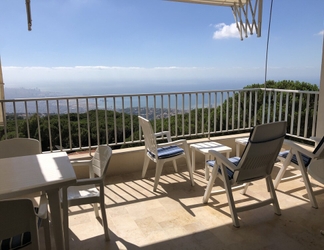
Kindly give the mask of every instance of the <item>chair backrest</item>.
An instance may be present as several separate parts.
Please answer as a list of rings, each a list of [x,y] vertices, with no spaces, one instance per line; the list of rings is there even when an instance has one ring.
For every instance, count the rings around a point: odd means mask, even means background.
[[[138,116],[140,126],[141,126],[143,132],[145,144],[145,148],[154,154],[157,155],[156,137],[154,136],[154,132],[149,120],[146,119],[140,116]]]
[[[0,201],[0,240],[7,239],[25,232],[30,232],[33,249],[38,249],[39,245],[37,224],[37,220],[32,201],[28,199],[17,199],[13,200],[6,200]]]
[[[112,151],[112,149],[108,146],[103,145],[99,145],[95,152],[93,157],[92,160],[92,170],[96,176],[104,178],[107,172],[110,159],[111,159]]]
[[[324,159],[324,135],[321,140],[316,147],[313,152],[314,156],[314,158],[318,159],[316,160]]]
[[[29,138],[15,138],[11,139],[0,141],[0,158],[5,158],[30,155],[42,153],[41,146],[40,142],[38,140]]]
[[[273,167],[282,146],[286,132],[286,122],[285,121],[281,122],[277,122],[259,125],[254,127],[250,134],[250,137],[245,149],[241,157],[241,159],[238,165],[238,171],[235,171],[233,179],[237,183],[247,182],[255,180],[261,179],[271,174]]]

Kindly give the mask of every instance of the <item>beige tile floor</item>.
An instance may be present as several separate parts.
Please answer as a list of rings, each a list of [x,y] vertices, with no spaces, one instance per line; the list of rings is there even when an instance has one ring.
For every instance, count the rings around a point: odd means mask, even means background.
[[[89,249],[296,249],[324,249],[324,235],[320,235],[320,230],[324,228],[324,186],[312,181],[318,203],[320,208],[316,209],[311,207],[302,181],[298,178],[281,183],[278,188],[277,195],[282,212],[282,216],[275,215],[271,206],[264,207],[240,213],[239,216],[241,228],[233,228],[225,193],[212,195],[208,205],[202,204],[202,197],[207,183],[203,176],[204,172],[202,168],[196,171],[194,175],[196,185],[192,187],[189,181],[187,172],[174,173],[173,169],[164,169],[157,192],[153,192],[153,182],[154,170],[149,170],[146,179],[140,179],[140,173],[108,177],[105,191],[106,195],[105,201],[111,240],[110,242],[105,242],[103,234],[103,228],[95,216],[91,206],[71,207],[69,219],[70,227],[70,248],[78,250]],[[257,181],[250,186],[246,195],[242,195],[239,190],[234,192],[234,197],[239,205],[263,199],[267,193],[264,181]],[[278,171],[278,167],[274,167],[273,179]],[[297,171],[286,171],[288,175]],[[40,237],[43,242],[42,232]]]

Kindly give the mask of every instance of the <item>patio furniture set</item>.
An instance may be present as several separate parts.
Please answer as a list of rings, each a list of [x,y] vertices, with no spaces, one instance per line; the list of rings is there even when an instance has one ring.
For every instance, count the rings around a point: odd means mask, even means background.
[[[15,238],[24,246],[31,243],[32,249],[39,249],[38,228],[40,219],[44,227],[46,248],[50,249],[51,245],[49,234],[49,221],[47,213],[48,203],[51,214],[51,222],[53,226],[56,249],[69,249],[68,207],[83,204],[94,204],[95,216],[99,217],[97,203],[100,203],[105,239],[109,241],[109,236],[104,198],[104,182],[112,152],[110,146],[98,146],[91,160],[74,162],[69,160],[66,152],[42,154],[39,141],[32,139],[17,139],[0,141],[0,219],[2,226],[0,230],[0,246],[9,249],[16,247]],[[308,151],[293,142],[285,141],[286,129],[286,122],[276,122],[255,126],[252,130],[249,137],[236,139],[236,157],[230,157],[231,148],[216,142],[211,141],[189,145],[185,139],[172,141],[169,130],[155,134],[149,120],[139,116],[139,122],[142,129],[145,143],[145,155],[141,178],[145,177],[150,161],[154,162],[156,166],[153,191],[157,190],[164,163],[172,160],[174,171],[178,171],[176,160],[180,158],[185,159],[191,185],[195,185],[193,173],[196,169],[196,153],[202,153],[205,158],[205,178],[208,182],[203,197],[203,203],[207,203],[212,193],[217,177],[223,182],[223,189],[217,191],[225,191],[227,196],[233,224],[236,228],[240,226],[237,213],[267,205],[272,204],[275,214],[280,215],[281,213],[275,190],[283,178],[285,172],[289,166],[300,169],[311,203],[314,208],[318,207],[308,176],[309,173],[317,180],[324,183],[324,173],[317,170],[323,168],[324,148],[324,138],[318,142],[317,146],[313,152]],[[256,203],[237,207],[234,200],[232,192],[236,186],[244,187],[243,194],[245,194],[251,182],[262,179],[266,181],[270,198]],[[89,165],[89,179],[77,179],[73,167],[82,164]],[[35,209],[29,199],[17,199],[17,197],[29,194],[39,192],[40,199],[39,208]],[[283,164],[274,182],[272,180],[271,175],[274,164],[279,161]],[[289,150],[280,152],[284,144],[289,145]],[[165,143],[156,143],[159,137],[166,139]],[[239,149],[243,144],[245,148],[243,154],[239,154]]]

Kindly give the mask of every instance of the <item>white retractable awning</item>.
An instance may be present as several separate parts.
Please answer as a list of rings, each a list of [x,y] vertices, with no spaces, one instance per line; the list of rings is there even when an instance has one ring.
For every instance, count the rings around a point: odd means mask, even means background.
[[[261,37],[262,15],[263,4],[263,0],[168,0],[170,1],[190,3],[203,4],[213,5],[218,6],[231,7],[233,13],[237,28],[240,34],[241,40],[243,40],[243,37],[248,37],[249,33],[251,35],[256,32],[257,37]]]

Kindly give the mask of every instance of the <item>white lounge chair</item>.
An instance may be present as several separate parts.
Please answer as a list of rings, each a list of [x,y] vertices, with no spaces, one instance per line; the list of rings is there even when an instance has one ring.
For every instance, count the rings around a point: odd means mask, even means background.
[[[286,122],[276,122],[267,124],[259,125],[254,127],[250,135],[249,140],[241,157],[226,158],[225,156],[218,152],[213,150],[209,151],[212,157],[215,157],[215,161],[207,161],[208,166],[213,168],[208,184],[203,197],[203,202],[207,203],[210,197],[216,178],[219,178],[223,181],[231,213],[233,224],[236,228],[240,226],[237,213],[267,205],[272,204],[276,215],[280,215],[281,213],[279,205],[271,177],[271,173],[279,152],[282,146],[286,132]],[[242,194],[245,194],[247,190],[249,183],[261,179],[265,179],[270,195],[270,199],[244,206],[236,207],[232,192],[232,187],[238,185],[246,184]]]

